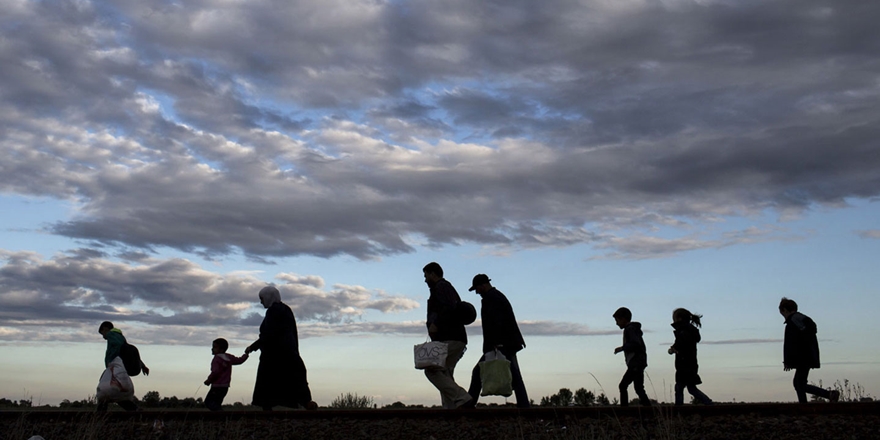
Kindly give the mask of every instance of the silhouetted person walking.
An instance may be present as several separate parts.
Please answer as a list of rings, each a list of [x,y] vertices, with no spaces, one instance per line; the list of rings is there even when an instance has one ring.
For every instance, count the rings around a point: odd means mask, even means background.
[[[700,315],[693,314],[684,308],[674,309],[672,326],[674,330],[675,342],[669,349],[667,353],[675,355],[675,405],[683,405],[683,392],[686,387],[691,395],[702,403],[707,405],[712,403],[711,399],[696,387],[702,382],[698,373],[697,344],[702,339],[698,328],[701,326]]]
[[[112,379],[107,378],[110,385],[102,392],[97,393],[96,397],[103,394],[124,394],[132,396],[120,399],[98,398],[97,411],[102,412],[108,409],[109,403],[114,402],[127,411],[137,411],[138,407],[133,400],[134,388],[131,378],[126,371],[122,358],[122,352],[128,342],[120,329],[116,328],[112,322],[104,321],[99,326],[98,331],[107,342],[105,353],[105,370],[104,375],[111,375]],[[144,375],[149,375],[149,368],[139,360]],[[102,382],[106,377],[102,376]]]
[[[793,300],[783,297],[779,305],[779,312],[785,319],[784,348],[784,371],[796,370],[793,381],[799,403],[807,403],[806,393],[826,398],[833,402],[838,402],[840,395],[839,391],[835,390],[831,391],[808,384],[808,376],[811,368],[820,368],[820,360],[817,333],[817,326],[812,319],[798,311],[797,303]]]
[[[266,286],[259,293],[260,302],[266,309],[266,314],[260,328],[260,337],[245,350],[246,355],[257,350],[261,351],[253,397],[253,405],[260,407],[267,411],[271,410],[274,406],[301,407],[308,409],[317,409],[317,404],[312,399],[307,380],[307,371],[298,348],[298,337],[295,318],[291,309],[281,301],[278,289],[273,286]]]
[[[614,349],[614,353],[624,352],[627,369],[619,385],[620,397],[620,406],[629,406],[628,393],[628,386],[632,384],[642,406],[650,406],[651,402],[644,389],[644,372],[647,366],[647,358],[646,347],[642,336],[641,323],[633,322],[631,310],[621,306],[613,315],[615,321],[619,328],[623,329],[623,345]]]
[[[483,355],[473,369],[471,381],[468,392],[472,399],[465,407],[475,407],[481,392],[482,386],[480,363],[486,360],[486,354],[498,349],[510,363],[510,368],[512,379],[511,383],[516,399],[518,408],[528,408],[530,403],[522,377],[516,354],[526,346],[519,328],[511,305],[504,294],[491,285],[490,280],[486,274],[478,274],[473,279],[470,290],[481,296],[481,316],[483,335]]]
[[[227,394],[231,383],[232,366],[244,363],[249,358],[248,354],[238,357],[227,353],[228,347],[228,341],[223,338],[218,338],[213,341],[211,351],[213,355],[211,366],[211,373],[203,383],[211,387],[204,400],[205,407],[212,411],[218,411],[222,410],[223,401]]]
[[[431,262],[423,268],[425,283],[429,286],[430,294],[428,301],[426,326],[432,341],[440,341],[446,343],[448,351],[445,368],[425,368],[425,374],[429,381],[437,388],[441,395],[441,403],[444,408],[451,409],[457,408],[471,400],[471,396],[454,381],[454,369],[466,349],[467,339],[466,329],[457,316],[456,309],[461,300],[457,292],[451,284],[443,278],[443,269],[437,262]]]

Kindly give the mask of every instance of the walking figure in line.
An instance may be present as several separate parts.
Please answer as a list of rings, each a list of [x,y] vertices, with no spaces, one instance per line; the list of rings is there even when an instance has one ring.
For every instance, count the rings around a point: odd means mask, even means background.
[[[785,319],[784,348],[784,371],[795,370],[793,382],[799,403],[807,403],[806,393],[825,398],[832,402],[837,402],[840,397],[840,392],[836,390],[831,391],[808,384],[808,376],[811,368],[820,368],[820,360],[817,333],[817,326],[811,318],[799,312],[797,304],[794,300],[783,297],[779,305],[779,312]]]
[[[647,359],[646,346],[642,336],[641,323],[632,321],[632,313],[627,307],[621,307],[612,315],[619,328],[623,329],[623,345],[615,348],[614,353],[624,353],[627,370],[619,384],[620,398],[620,404],[623,408],[629,405],[628,394],[628,387],[632,383],[641,406],[651,406],[651,402],[645,391],[644,384],[644,373],[647,366]]]
[[[479,360],[472,372],[471,384],[468,391],[472,400],[464,407],[475,407],[481,392],[482,384],[480,368],[480,363],[486,360],[486,354],[498,349],[510,363],[510,368],[512,379],[511,385],[516,397],[517,407],[524,408],[530,407],[530,403],[522,377],[516,354],[526,346],[519,328],[511,305],[505,295],[490,284],[490,278],[484,274],[478,274],[473,279],[470,290],[481,296],[481,318],[483,333],[483,355]]]
[[[265,411],[271,411],[274,406],[282,406],[294,408],[303,407],[309,410],[317,410],[317,404],[312,400],[307,378],[306,367],[300,355],[295,317],[289,306],[281,302],[280,293],[275,286],[266,286],[259,293],[259,300],[267,311],[260,327],[259,339],[246,348],[245,354],[260,350],[261,352],[252,404],[261,408]]]
[[[686,387],[691,395],[702,403],[707,405],[712,404],[712,400],[696,387],[703,382],[698,374],[697,345],[701,339],[699,328],[701,324],[701,315],[696,315],[683,308],[674,309],[672,326],[674,330],[675,341],[668,351],[670,355],[675,354],[675,405],[683,405],[683,392]]]
[[[466,349],[467,341],[467,335],[465,327],[460,321],[456,312],[458,305],[461,301],[460,296],[450,282],[443,278],[443,269],[437,262],[431,262],[423,268],[424,279],[430,291],[428,302],[426,324],[431,340],[445,342],[447,346],[447,355],[445,368],[432,368],[424,370],[427,378],[440,391],[442,408],[451,409],[458,408],[470,401],[471,397],[468,392],[456,383],[454,379],[454,370],[457,363],[462,357]]]
[[[222,408],[222,403],[228,392],[231,382],[232,366],[244,363],[249,358],[248,354],[238,357],[227,353],[228,347],[228,341],[222,338],[218,338],[213,341],[211,351],[213,355],[211,366],[211,373],[203,384],[212,386],[211,387],[205,398],[204,403],[205,407],[212,411],[220,411]]]

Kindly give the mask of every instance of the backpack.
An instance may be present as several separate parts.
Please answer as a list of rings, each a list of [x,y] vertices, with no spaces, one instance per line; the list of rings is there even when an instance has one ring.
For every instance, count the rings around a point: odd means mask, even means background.
[[[465,301],[461,301],[456,305],[455,314],[459,322],[463,325],[468,325],[472,323],[476,320],[477,314],[475,307],[471,304]]]
[[[119,355],[125,367],[126,371],[129,376],[136,376],[140,374],[142,370],[142,362],[137,348],[133,345],[126,343],[121,347]]]

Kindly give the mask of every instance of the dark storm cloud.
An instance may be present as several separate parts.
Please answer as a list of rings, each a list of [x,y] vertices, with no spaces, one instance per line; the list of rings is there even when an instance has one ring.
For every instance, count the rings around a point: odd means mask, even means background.
[[[880,193],[880,110],[875,104],[880,94],[880,36],[871,18],[880,14],[880,3],[859,1],[618,2],[324,1],[178,2],[121,0],[108,2],[4,2],[0,57],[0,192],[67,199],[77,208],[74,215],[47,228],[53,233],[132,252],[168,247],[209,257],[239,252],[259,262],[290,255],[350,255],[364,260],[413,251],[419,247],[475,243],[500,250],[590,243],[607,258],[658,258],[684,251],[798,237],[781,230],[721,231],[722,220],[769,211],[787,217],[820,206],[844,206],[849,198],[875,199]],[[679,230],[678,239],[655,234],[665,227]],[[316,309],[315,315],[330,320],[344,317]],[[121,291],[113,299],[149,294]],[[171,261],[165,270],[189,273]]]

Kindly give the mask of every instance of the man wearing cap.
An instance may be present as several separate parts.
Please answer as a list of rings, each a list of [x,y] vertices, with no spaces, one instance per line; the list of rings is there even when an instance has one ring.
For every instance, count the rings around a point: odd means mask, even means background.
[[[424,370],[427,378],[440,391],[443,409],[457,409],[472,399],[467,391],[456,383],[453,376],[455,367],[466,349],[467,337],[465,326],[460,321],[456,313],[456,308],[461,301],[460,297],[452,284],[443,278],[443,269],[437,262],[431,262],[423,268],[425,283],[429,286],[430,294],[427,304],[427,319],[426,324],[431,340],[445,342],[448,349],[445,368],[430,368]]]
[[[487,356],[484,354],[498,349],[510,363],[512,378],[512,386],[516,399],[518,408],[530,408],[530,402],[524,384],[516,356],[516,353],[525,347],[525,342],[519,328],[511,305],[505,295],[492,286],[489,277],[484,274],[478,274],[473,279],[472,286],[468,291],[474,291],[482,297],[481,314],[483,337],[483,355],[473,370],[471,382],[468,392],[472,399],[464,407],[475,407],[482,387],[479,362],[483,362]]]

